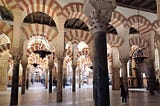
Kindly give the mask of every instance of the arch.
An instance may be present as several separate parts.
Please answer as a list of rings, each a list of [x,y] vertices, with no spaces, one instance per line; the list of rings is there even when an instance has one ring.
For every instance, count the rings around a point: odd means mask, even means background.
[[[58,33],[54,27],[49,27],[48,25],[34,24],[26,24],[26,25],[22,27],[22,31],[24,35],[25,35],[28,40],[34,36],[36,36],[36,34],[39,34],[45,37],[49,42],[53,40],[57,37]],[[44,28],[44,32],[46,32],[45,36],[43,33],[42,26]]]
[[[84,16],[86,15],[82,13],[83,5],[82,3],[78,3],[74,2],[75,3],[70,3],[64,6],[61,13],[57,15],[61,15],[64,16],[66,20],[69,19],[73,18],[77,18],[81,20],[88,26],[89,26],[88,17]]]
[[[120,13],[116,11],[115,10],[112,14],[111,20],[109,24],[110,24],[116,28],[117,27],[121,25],[123,25],[125,27],[129,27],[126,17]]]
[[[119,47],[123,44],[124,40],[120,37],[116,35],[112,34],[108,34],[106,35],[107,37],[107,43],[112,47]]]
[[[10,49],[10,40],[3,32],[0,36],[0,53],[4,52],[5,51]]]
[[[43,4],[43,0],[28,0],[30,1],[26,0],[19,0],[18,5],[19,3],[19,8],[22,12],[23,10],[23,15],[21,16],[25,16],[23,18],[29,14],[35,12],[42,12],[47,14],[51,17],[53,17],[56,15],[54,14],[59,14],[62,10],[60,5],[58,4],[56,0],[46,0],[45,3],[45,10],[43,10],[43,6],[44,6]]]
[[[159,48],[160,46],[160,41],[158,40],[157,39],[154,43],[155,48]]]
[[[132,45],[136,45],[143,49],[144,49],[148,48],[149,44],[148,41],[142,38],[138,37],[132,39],[130,39],[129,42],[130,47],[132,47]]]
[[[142,34],[144,34],[152,30],[152,26],[149,20],[144,17],[140,15],[135,15],[128,18],[128,23],[130,27],[134,27],[136,29]]]
[[[91,36],[90,32],[86,31],[78,30],[70,30],[66,32],[64,36],[65,36],[66,41],[70,41],[73,43],[71,44],[76,43],[77,44],[81,41],[83,41],[87,43],[87,45],[92,41],[93,37],[94,36]]]
[[[5,34],[11,39],[12,39],[13,33],[13,27],[12,27],[8,24],[6,22],[0,21],[0,32]]]
[[[157,20],[152,23],[153,29],[155,31],[160,31],[160,20]]]

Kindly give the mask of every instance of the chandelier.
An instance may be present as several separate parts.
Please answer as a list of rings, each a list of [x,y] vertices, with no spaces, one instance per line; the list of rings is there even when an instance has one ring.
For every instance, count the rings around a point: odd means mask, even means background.
[[[132,57],[135,61],[137,63],[142,63],[144,60],[145,59],[149,58],[146,56],[145,55],[142,50],[141,48],[137,48],[134,52]]]

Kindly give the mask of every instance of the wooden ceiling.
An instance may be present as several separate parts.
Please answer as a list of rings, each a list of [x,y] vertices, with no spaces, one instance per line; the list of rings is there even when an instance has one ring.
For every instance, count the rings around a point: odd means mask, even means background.
[[[124,7],[135,9],[139,9],[140,10],[149,12],[156,13],[157,9],[156,0],[116,0],[117,5]]]

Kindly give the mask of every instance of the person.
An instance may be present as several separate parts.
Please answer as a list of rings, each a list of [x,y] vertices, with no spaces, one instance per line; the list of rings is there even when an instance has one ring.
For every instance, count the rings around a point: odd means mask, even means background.
[[[54,91],[56,91],[57,86],[57,82],[56,78],[53,78],[53,85],[55,86]]]
[[[158,93],[159,89],[159,80],[157,78],[156,83],[156,90]]]
[[[122,97],[122,103],[127,103],[127,97],[128,93],[122,81],[120,85],[121,92],[120,96]]]
[[[32,76],[31,78],[31,80],[32,86],[34,84],[34,80]]]

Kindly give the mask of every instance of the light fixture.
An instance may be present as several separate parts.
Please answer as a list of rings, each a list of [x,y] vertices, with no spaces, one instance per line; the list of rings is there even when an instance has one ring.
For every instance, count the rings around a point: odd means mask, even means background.
[[[144,60],[145,59],[149,58],[148,57],[144,55],[144,54],[141,48],[137,48],[134,52],[132,56],[132,57],[138,65],[138,63],[142,63]]]

